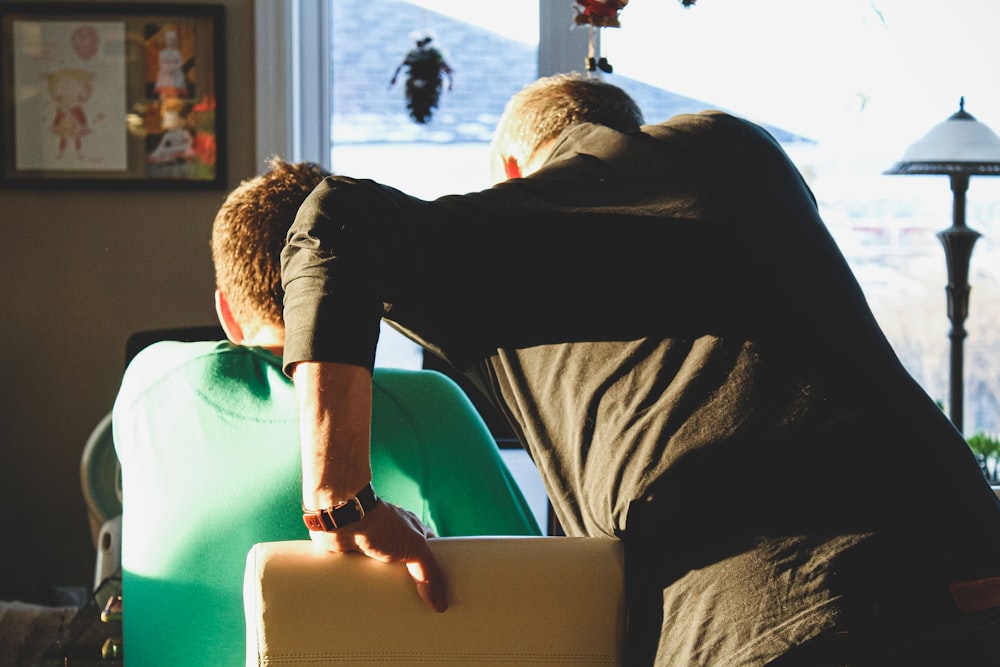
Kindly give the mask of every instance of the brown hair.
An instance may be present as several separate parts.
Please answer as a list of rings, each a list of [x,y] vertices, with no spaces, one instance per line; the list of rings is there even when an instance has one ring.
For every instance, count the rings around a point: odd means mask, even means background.
[[[269,170],[258,176],[244,181],[227,196],[215,218],[212,231],[211,245],[217,287],[225,295],[234,317],[245,327],[253,328],[255,323],[281,325],[283,321],[283,293],[280,277],[280,254],[285,242],[285,237],[301,204],[313,189],[330,174],[319,165],[307,162],[288,163],[275,156],[270,162]]]

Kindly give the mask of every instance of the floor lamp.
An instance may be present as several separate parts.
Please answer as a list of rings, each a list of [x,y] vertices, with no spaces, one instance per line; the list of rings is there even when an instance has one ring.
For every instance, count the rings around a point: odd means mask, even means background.
[[[937,234],[944,248],[948,274],[947,297],[947,314],[952,326],[949,335],[951,344],[950,363],[950,418],[959,431],[963,431],[963,345],[966,334],[964,327],[969,305],[969,268],[973,247],[980,234],[966,225],[965,217],[967,189],[970,175],[1000,175],[1000,137],[964,109],[964,96],[959,103],[959,110],[947,119],[937,125],[905,151],[903,158],[884,173],[888,174],[915,175],[945,174],[949,176],[953,195],[953,225]]]

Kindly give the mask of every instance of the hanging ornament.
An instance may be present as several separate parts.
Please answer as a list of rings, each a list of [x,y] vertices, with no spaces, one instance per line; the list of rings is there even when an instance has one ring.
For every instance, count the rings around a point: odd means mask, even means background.
[[[390,81],[390,88],[395,85],[399,74],[403,67],[407,69],[405,89],[406,103],[409,115],[417,123],[424,124],[428,122],[439,103],[443,82],[442,75],[448,75],[448,90],[452,91],[453,79],[453,71],[444,59],[440,51],[430,45],[432,37],[426,34],[420,34],[415,37],[416,46],[408,52],[404,60],[396,69]]]
[[[576,4],[574,8],[577,12],[574,19],[575,25],[589,25],[590,34],[586,66],[587,72],[592,73],[599,69],[604,72],[613,73],[613,67],[605,56],[597,54],[597,30],[604,28],[619,28],[621,25],[618,17],[621,10],[628,4],[628,0],[575,0]],[[680,0],[681,5],[686,8],[693,6],[697,0]]]
[[[597,30],[603,28],[620,28],[618,14],[627,4],[629,0],[576,0],[576,14],[574,20],[576,25],[589,25],[590,35],[586,67],[588,72],[594,72],[598,69],[607,73],[613,73],[613,68],[605,56],[596,53]]]
[[[591,25],[597,27],[621,27],[618,17],[619,11],[627,5],[628,0],[576,0],[576,5],[577,14],[574,22],[579,25]]]

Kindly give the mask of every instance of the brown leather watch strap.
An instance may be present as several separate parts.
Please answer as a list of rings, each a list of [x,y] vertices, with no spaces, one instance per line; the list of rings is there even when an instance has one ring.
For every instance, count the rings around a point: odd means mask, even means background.
[[[333,507],[314,510],[310,510],[303,507],[303,521],[309,530],[326,532],[338,529],[362,519],[379,501],[370,483],[355,496]]]

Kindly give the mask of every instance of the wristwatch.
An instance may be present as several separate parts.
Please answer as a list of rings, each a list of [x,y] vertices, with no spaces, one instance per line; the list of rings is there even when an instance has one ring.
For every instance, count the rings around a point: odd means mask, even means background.
[[[370,482],[357,495],[342,502],[335,506],[323,509],[311,510],[307,509],[303,506],[303,519],[305,524],[310,531],[320,531],[329,532],[360,520],[377,504],[379,500],[374,491],[373,487]]]

